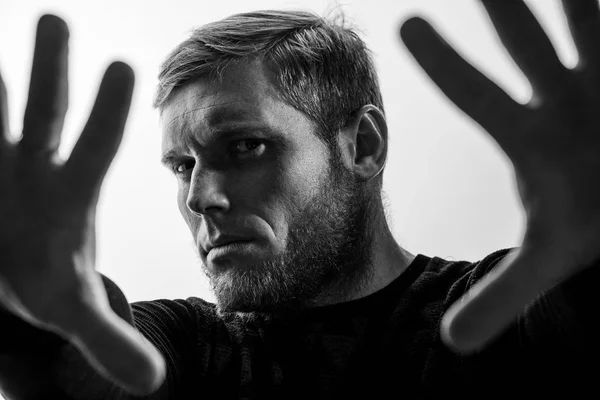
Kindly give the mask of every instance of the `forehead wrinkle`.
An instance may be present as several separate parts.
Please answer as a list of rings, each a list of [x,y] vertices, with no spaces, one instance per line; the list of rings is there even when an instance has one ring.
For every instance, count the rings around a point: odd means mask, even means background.
[[[169,129],[171,125],[192,113],[202,110],[210,109],[212,108],[224,106],[237,103],[235,102],[237,101],[233,101],[229,102],[209,105],[188,110],[176,116],[170,121],[165,125],[165,129]]]

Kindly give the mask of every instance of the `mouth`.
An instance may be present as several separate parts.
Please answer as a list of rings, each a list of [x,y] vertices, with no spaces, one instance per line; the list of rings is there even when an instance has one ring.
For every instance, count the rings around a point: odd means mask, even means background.
[[[208,244],[206,247],[206,252],[207,254],[214,250],[229,246],[235,245],[237,244],[246,243],[252,241],[251,239],[227,239],[229,240],[224,240],[216,241],[216,242],[212,244]]]
[[[229,241],[225,243],[210,247],[207,250],[207,259],[212,262],[216,261],[220,259],[236,257],[234,258],[241,258],[249,256],[251,252],[253,245],[253,240],[236,240],[234,241]]]

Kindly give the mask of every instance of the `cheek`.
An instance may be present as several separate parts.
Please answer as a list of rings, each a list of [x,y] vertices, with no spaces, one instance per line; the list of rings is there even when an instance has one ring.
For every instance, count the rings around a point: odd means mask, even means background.
[[[285,185],[283,190],[287,193],[289,199],[297,209],[303,209],[309,201],[317,195],[321,184],[329,172],[329,164],[327,156],[322,147],[313,145],[313,148],[306,148],[303,152],[296,155],[290,164],[290,166],[286,172],[284,182]]]
[[[239,174],[237,178],[231,181],[231,185],[228,189],[228,194],[233,206],[243,213],[257,214],[271,224],[276,219],[282,208],[281,201],[290,195],[286,192],[285,181],[281,167],[272,165],[268,168],[262,168],[259,170],[248,170]]]
[[[289,229],[289,225],[302,216],[303,211],[319,192],[320,183],[325,177],[327,172],[323,165],[315,162],[307,163],[300,161],[289,165],[288,168],[280,169],[274,177],[269,181],[269,185],[262,190],[263,201],[266,207],[268,207],[268,213],[271,218],[269,222],[278,238],[286,239]]]
[[[250,169],[240,171],[236,179],[230,179],[228,187],[228,196],[231,202],[233,215],[242,216],[252,219],[256,218],[267,224],[277,248],[283,248],[287,239],[288,224],[301,202],[297,195],[302,191],[294,183],[289,169],[283,168],[280,163],[273,163],[263,168]]]

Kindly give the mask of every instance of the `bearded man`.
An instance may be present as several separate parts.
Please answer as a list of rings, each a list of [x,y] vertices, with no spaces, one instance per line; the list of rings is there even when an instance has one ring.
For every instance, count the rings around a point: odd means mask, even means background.
[[[512,160],[527,220],[526,233],[520,248],[500,250],[477,262],[454,262],[410,253],[395,241],[386,221],[382,199],[382,173],[388,153],[388,133],[377,76],[367,47],[353,30],[307,12],[267,11],[238,14],[199,28],[170,54],[161,69],[155,104],[162,118],[162,161],[178,181],[178,207],[194,238],[201,263],[216,296],[215,305],[198,298],[128,303],[117,285],[94,271],[94,216],[101,182],[121,139],[133,87],[133,73],[124,63],[114,63],[107,71],[89,121],[67,161],[55,158],[66,108],[66,65],[67,27],[58,17],[44,16],[39,23],[31,85],[21,140],[9,140],[6,111],[1,115],[0,170],[0,290],[1,296],[0,389],[8,398],[159,399],[425,398],[457,394],[464,397],[521,393],[541,395],[565,389],[573,393],[592,388],[597,367],[586,364],[600,355],[593,314],[598,303],[592,287],[600,272],[600,192],[595,184],[600,170],[599,101],[600,63],[600,8],[595,0],[562,2],[580,56],[579,66],[571,71],[563,66],[533,15],[522,1],[482,1],[504,44],[533,85],[534,96],[530,104],[519,104],[466,62],[424,21],[416,17],[404,23],[400,35],[418,62],[451,100],[485,129]]]

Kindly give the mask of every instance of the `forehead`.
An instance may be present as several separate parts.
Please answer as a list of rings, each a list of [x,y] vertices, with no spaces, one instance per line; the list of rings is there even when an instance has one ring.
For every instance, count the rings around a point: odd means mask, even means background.
[[[201,141],[202,135],[219,126],[239,123],[268,125],[274,128],[285,128],[286,125],[290,126],[312,128],[313,124],[305,115],[285,103],[279,98],[276,88],[269,80],[266,72],[260,65],[243,63],[230,68],[225,72],[220,80],[204,78],[192,82],[176,90],[163,108],[161,119],[163,135],[163,148],[173,146],[183,140],[187,141],[192,136]]]

